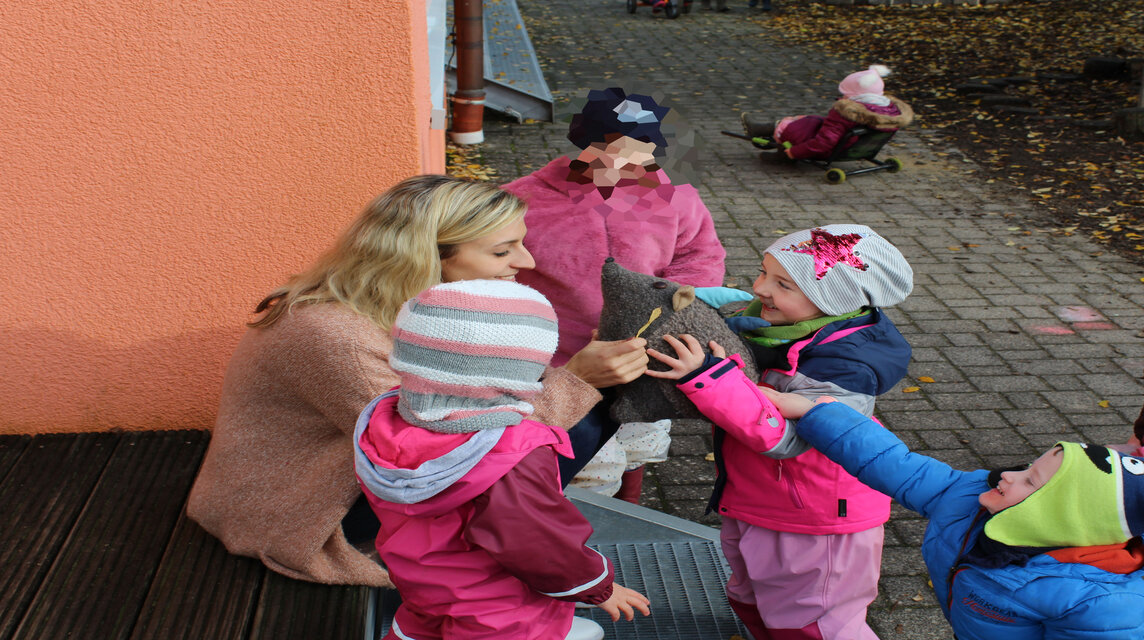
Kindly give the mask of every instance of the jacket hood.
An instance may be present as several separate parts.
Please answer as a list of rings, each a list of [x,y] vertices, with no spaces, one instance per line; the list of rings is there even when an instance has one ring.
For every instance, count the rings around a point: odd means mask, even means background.
[[[572,451],[567,435],[563,430],[526,419],[518,425],[462,434],[437,433],[412,425],[401,418],[397,410],[397,391],[393,390],[374,399],[360,414],[354,433],[355,470],[363,489],[396,510],[412,514],[430,515],[450,510],[484,492],[526,455],[537,448],[550,445],[560,454],[572,457]]]
[[[839,321],[822,328],[811,338],[795,344],[788,355],[797,366],[800,373],[817,380],[828,380],[849,391],[878,396],[889,390],[906,375],[912,350],[909,344],[886,314],[878,308],[870,308],[870,315]],[[796,360],[799,351],[805,351],[814,349],[816,357],[802,362]],[[868,374],[875,376],[872,381]]]
[[[860,125],[882,129],[907,127],[913,120],[914,113],[908,104],[892,96],[887,95],[893,106],[897,107],[900,115],[892,115],[871,110],[869,106],[857,101],[844,98],[837,100],[832,108],[847,119]]]
[[[496,445],[504,431],[504,427],[479,431],[468,434],[439,434],[405,423],[394,409],[399,394],[393,390],[374,399],[360,414],[355,429],[355,469],[361,482],[371,493],[385,501],[401,504],[413,504],[429,499],[453,485],[466,474]],[[390,446],[378,447],[377,442],[383,442]],[[368,427],[371,433],[363,442]]]

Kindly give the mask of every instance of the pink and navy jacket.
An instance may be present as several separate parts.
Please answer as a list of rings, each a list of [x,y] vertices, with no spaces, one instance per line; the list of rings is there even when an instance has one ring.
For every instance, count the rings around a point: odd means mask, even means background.
[[[571,626],[575,601],[598,604],[611,596],[614,572],[609,560],[583,544],[592,533],[591,525],[562,494],[555,455],[572,455],[567,435],[562,429],[526,419],[518,425],[463,434],[441,434],[408,424],[398,415],[396,390],[376,398],[362,413],[355,432],[355,467],[366,497],[381,523],[376,547],[403,599],[389,637],[416,640],[445,637],[478,639],[507,638],[563,639]]]
[[[865,486],[798,436],[794,421],[786,420],[760,390],[760,385],[810,397],[831,396],[870,417],[875,397],[888,390],[906,374],[911,348],[885,313],[874,307],[869,314],[828,324],[811,336],[791,344],[786,369],[768,369],[758,385],[744,375],[735,357],[721,360],[678,386],[715,425],[721,491],[713,501],[719,514],[773,530],[809,534],[843,534],[866,530],[888,521],[890,498]]]
[[[792,159],[828,159],[841,140],[852,130],[859,127],[873,128],[882,131],[893,131],[906,126],[913,120],[913,111],[907,103],[891,96],[885,96],[892,102],[886,106],[871,105],[845,98],[836,101],[825,118],[818,116],[796,116],[782,119],[777,127],[775,136],[777,141],[791,143],[788,153]]]
[[[523,243],[537,260],[535,269],[518,272],[516,280],[538,290],[550,300],[559,319],[560,343],[551,366],[561,366],[590,341],[592,330],[597,327],[602,306],[601,267],[609,256],[630,270],[698,287],[722,285],[725,272],[724,261],[726,253],[715,232],[711,216],[693,185],[672,185],[663,170],[654,173],[655,184],[622,184],[614,188],[606,200],[594,185],[568,181],[570,157],[561,157],[536,171],[502,187],[528,203],[525,221],[529,232]]]

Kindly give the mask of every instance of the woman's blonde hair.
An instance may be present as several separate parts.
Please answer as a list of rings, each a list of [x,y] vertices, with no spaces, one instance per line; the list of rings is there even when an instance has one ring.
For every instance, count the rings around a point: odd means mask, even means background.
[[[296,304],[338,302],[369,318],[385,330],[390,329],[402,304],[425,289],[441,282],[441,259],[451,256],[459,244],[475,240],[517,221],[525,214],[526,206],[519,198],[491,184],[437,175],[421,175],[404,180],[374,199],[333,245],[307,270],[290,278],[286,284],[273,291],[256,306],[255,313],[265,313],[247,325],[254,327],[266,327],[274,324]]]

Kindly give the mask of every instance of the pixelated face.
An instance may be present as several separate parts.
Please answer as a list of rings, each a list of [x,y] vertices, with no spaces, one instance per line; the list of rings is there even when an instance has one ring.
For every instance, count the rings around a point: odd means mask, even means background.
[[[805,295],[778,260],[768,252],[764,256],[759,276],[753,284],[752,290],[762,303],[761,317],[773,325],[789,325],[824,316],[823,312]]]
[[[997,487],[981,494],[978,502],[992,514],[1017,504],[1045,485],[1061,466],[1063,459],[1062,450],[1059,446],[1052,448],[1023,470],[1003,471]]]
[[[607,142],[597,142],[582,150],[576,159],[588,164],[588,168],[585,172],[597,186],[613,186],[626,179],[637,180],[648,174],[648,167],[655,164],[655,155],[656,145],[651,142],[643,142],[627,136],[619,136]]]
[[[514,280],[517,273],[523,269],[531,269],[535,267],[535,262],[529,251],[522,244],[527,230],[523,218],[499,230],[477,239],[457,245],[453,254],[441,261],[442,279],[444,283],[463,280],[486,279]]]

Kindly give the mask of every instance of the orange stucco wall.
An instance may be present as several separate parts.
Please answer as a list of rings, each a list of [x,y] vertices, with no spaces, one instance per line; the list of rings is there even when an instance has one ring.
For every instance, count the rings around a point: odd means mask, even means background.
[[[444,170],[443,131],[430,131],[424,4],[419,0],[324,2],[281,0],[272,3],[207,0],[193,3],[83,0],[57,3],[0,2],[0,60],[5,88],[0,93],[0,282],[0,433],[211,427],[224,367],[255,301],[313,259],[372,196],[407,175]]]

